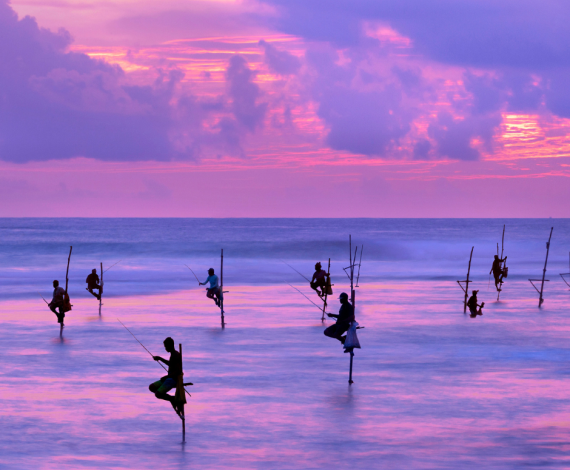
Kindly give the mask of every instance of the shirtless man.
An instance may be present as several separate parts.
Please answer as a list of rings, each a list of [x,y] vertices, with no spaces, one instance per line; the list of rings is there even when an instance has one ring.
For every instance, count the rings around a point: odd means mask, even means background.
[[[174,341],[171,337],[167,337],[163,342],[165,350],[170,353],[170,358],[167,360],[159,356],[153,356],[154,361],[160,361],[168,366],[168,374],[157,381],[149,385],[149,390],[154,393],[158,399],[169,401],[176,412],[182,419],[183,408],[179,406],[176,400],[176,396],[170,395],[167,392],[177,387],[178,378],[182,373],[182,361],[180,353],[176,351]]]
[[[64,299],[65,293],[65,289],[59,286],[59,281],[54,279],[53,284],[54,290],[52,299],[48,306],[53,313],[56,314],[59,323],[63,326],[63,322],[65,315],[65,308],[64,310],[65,303]],[[59,308],[59,312],[55,310]]]
[[[484,302],[482,302],[479,306],[478,302],[477,297],[478,290],[473,290],[472,295],[469,299],[467,303],[470,313],[470,317],[474,318],[478,315],[483,315],[482,310],[484,306]]]
[[[322,269],[322,265],[319,261],[315,266],[315,272],[310,283],[310,287],[315,290],[319,297],[323,297],[325,295],[327,287],[327,279],[329,275],[326,271]],[[319,292],[319,286],[321,290]]]
[[[99,277],[96,269],[93,269],[91,274],[88,275],[86,279],[87,286],[87,290],[94,296],[99,300],[101,299],[102,288],[99,284]],[[96,289],[100,292],[94,294],[93,290]]]
[[[507,257],[500,259],[498,255],[494,255],[494,259],[491,270],[489,274],[493,273],[495,284],[496,289],[499,293],[501,290],[501,285],[504,281],[503,280],[503,267],[502,263],[506,262]]]

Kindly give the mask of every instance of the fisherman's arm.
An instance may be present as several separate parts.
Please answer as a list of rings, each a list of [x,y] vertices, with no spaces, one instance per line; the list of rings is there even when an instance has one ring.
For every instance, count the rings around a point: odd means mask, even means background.
[[[170,361],[163,358],[159,356],[153,356],[153,359],[158,362],[158,361],[162,361],[164,364],[169,365],[170,365]]]
[[[340,317],[338,316],[340,315],[336,314],[327,313],[327,316],[333,318],[337,318],[337,319]]]
[[[209,277],[202,283],[203,282],[199,282],[199,285],[206,285],[208,283],[209,279]]]

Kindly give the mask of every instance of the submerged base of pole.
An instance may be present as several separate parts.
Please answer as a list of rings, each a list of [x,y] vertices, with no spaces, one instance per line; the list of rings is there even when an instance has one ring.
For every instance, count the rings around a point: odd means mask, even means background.
[[[348,383],[351,384],[353,383],[352,377],[353,363],[354,352],[352,350],[350,353],[350,364],[349,379]]]

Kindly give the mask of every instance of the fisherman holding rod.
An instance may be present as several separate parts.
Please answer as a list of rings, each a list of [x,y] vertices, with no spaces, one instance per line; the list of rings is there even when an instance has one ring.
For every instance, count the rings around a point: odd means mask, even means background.
[[[183,379],[182,357],[180,353],[175,350],[173,339],[169,337],[164,340],[164,346],[167,352],[172,353],[168,361],[158,356],[154,356],[130,330],[117,318],[117,320],[164,370],[168,371],[168,375],[149,385],[149,390],[154,393],[157,398],[170,401],[173,407],[179,416],[184,420],[183,410],[183,406],[186,402],[183,396],[184,392],[190,396],[189,392],[183,387],[194,384],[190,382],[184,384]],[[176,396],[172,397],[166,393],[176,386]],[[160,362],[163,362],[169,366],[167,370]],[[173,382],[168,379],[175,379]]]
[[[167,337],[163,342],[165,350],[170,353],[170,358],[167,360],[159,356],[152,356],[155,361],[160,361],[168,366],[168,374],[157,381],[149,385],[149,390],[154,393],[158,399],[169,401],[180,418],[184,419],[183,410],[183,401],[177,400],[176,396],[169,395],[167,392],[177,387],[178,380],[182,373],[182,359],[180,353],[176,351],[174,341],[171,337]]]
[[[355,321],[354,307],[349,301],[348,294],[344,292],[340,294],[339,298],[341,305],[338,316],[337,314],[327,314],[329,317],[337,319],[336,323],[328,327],[324,330],[324,335],[328,337],[337,339],[344,345],[346,338],[347,337],[342,335],[347,332],[351,325],[351,323]],[[352,352],[353,348],[345,348],[346,353]]]
[[[219,280],[218,276],[214,274],[214,269],[210,268],[208,271],[209,277],[203,282],[199,282],[199,285],[205,285],[209,283],[211,285],[207,289],[207,297],[214,300],[217,306],[220,307],[221,305],[221,300],[222,294],[219,285]]]
[[[53,313],[57,316],[58,322],[63,328],[63,324],[65,315],[65,297],[66,293],[65,289],[59,286],[59,280],[54,280],[53,283],[54,290],[52,299],[48,306]],[[56,310],[58,308],[59,312]]]

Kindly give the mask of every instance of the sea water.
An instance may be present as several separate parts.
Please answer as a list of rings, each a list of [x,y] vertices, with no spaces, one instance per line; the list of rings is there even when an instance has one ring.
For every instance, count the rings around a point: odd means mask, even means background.
[[[475,219],[17,219],[0,219],[0,469],[150,468],[371,469],[570,467],[570,388],[570,290],[558,274],[569,272],[570,220],[560,219],[523,220]],[[330,257],[333,291],[327,311],[337,313],[339,292],[348,292],[349,234],[361,270],[355,299],[361,349],[355,351],[353,385],[348,385],[349,359],[337,341],[322,334],[330,319],[321,322],[320,300],[298,272],[310,279],[317,260],[326,268]],[[168,403],[156,399],[147,386],[165,373],[116,319],[120,319],[153,354],[168,356],[161,343],[167,335],[183,346],[185,381],[193,383],[186,407],[186,443],[182,443],[181,422]],[[64,284],[70,245],[69,291],[73,305],[60,338],[58,323],[40,296],[50,300],[54,278]],[[188,266],[204,281],[211,266],[219,274],[221,249],[224,253],[225,329],[220,326],[220,312],[198,284]],[[463,314],[463,293],[455,281],[465,279],[472,246],[471,280],[485,306],[482,317],[472,318]],[[509,271],[499,302],[489,274],[494,253],[501,252],[502,226],[506,224],[504,250]],[[99,316],[99,302],[85,290],[85,277],[102,262],[105,270],[103,305]],[[541,279],[551,226],[553,230],[542,309],[538,309],[538,295],[527,279]]]

